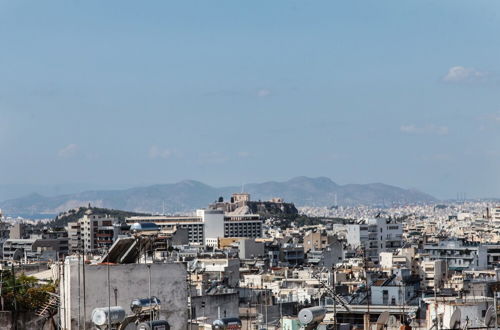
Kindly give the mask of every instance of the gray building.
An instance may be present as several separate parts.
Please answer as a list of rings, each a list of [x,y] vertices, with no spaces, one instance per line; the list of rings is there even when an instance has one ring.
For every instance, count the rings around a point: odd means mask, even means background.
[[[191,298],[192,314],[193,319],[206,317],[206,323],[210,324],[218,318],[219,312],[221,318],[228,317],[239,317],[239,295],[237,291],[232,293],[227,293],[211,294],[199,296],[195,296]]]
[[[242,239],[238,241],[239,259],[252,259],[265,256],[265,247],[263,242],[256,242],[255,239]]]
[[[168,321],[172,330],[185,330],[188,321],[187,274],[184,265],[179,263],[143,264],[85,265],[85,278],[82,271],[82,262],[78,263],[77,257],[68,257],[65,262],[62,281],[60,283],[62,317],[61,315],[62,329],[78,329],[77,324],[83,325],[85,322],[85,329],[95,329],[91,323],[91,313],[94,308],[107,307],[109,297],[113,306],[120,306],[125,309],[127,315],[132,315],[130,308],[131,301],[136,298],[148,298],[149,277],[151,273],[151,295],[159,298],[161,302],[160,318]],[[110,282],[109,287],[108,284],[108,270]]]

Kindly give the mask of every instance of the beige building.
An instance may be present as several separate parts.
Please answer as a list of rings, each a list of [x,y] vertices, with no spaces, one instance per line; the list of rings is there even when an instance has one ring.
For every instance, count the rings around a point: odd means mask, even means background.
[[[314,232],[310,231],[312,232],[307,233],[304,238],[304,245],[303,243],[305,253],[309,252],[311,250],[322,250],[328,246],[333,242],[333,237],[329,237],[326,233],[319,231]]]

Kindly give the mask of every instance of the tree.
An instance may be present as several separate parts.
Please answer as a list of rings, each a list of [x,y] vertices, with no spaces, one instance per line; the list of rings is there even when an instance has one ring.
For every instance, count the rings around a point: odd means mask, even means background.
[[[49,293],[53,293],[56,291],[56,287],[54,283],[43,284],[39,284],[37,278],[30,276],[26,276],[24,273],[14,278],[11,271],[1,271],[3,280],[2,297],[4,301],[4,310],[34,311],[42,306],[46,302],[49,297]]]

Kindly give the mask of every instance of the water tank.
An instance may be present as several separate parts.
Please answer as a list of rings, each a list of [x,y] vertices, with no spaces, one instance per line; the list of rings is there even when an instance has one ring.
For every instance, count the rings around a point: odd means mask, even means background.
[[[108,313],[109,311],[111,324],[114,324],[122,322],[125,319],[126,315],[125,311],[122,307],[118,306],[114,306],[110,307],[96,308],[92,311],[91,317],[92,321],[95,325],[100,326],[108,324]]]
[[[151,310],[152,309],[160,309],[161,305],[161,301],[156,297],[152,296],[154,297],[148,298],[136,299],[132,300],[130,307],[131,311],[135,314],[138,314],[146,312]]]
[[[212,329],[227,329],[229,328],[234,329],[241,329],[242,321],[238,318],[233,317],[229,317],[227,318],[223,318],[213,321],[212,325]]]
[[[171,329],[167,321],[163,320],[154,320],[156,321],[148,322],[150,321],[140,323],[137,327],[137,330],[167,330]]]
[[[315,307],[305,308],[299,311],[298,317],[301,324],[306,325],[313,323],[318,323],[322,321],[324,319],[326,312],[325,308],[317,306],[318,307]]]

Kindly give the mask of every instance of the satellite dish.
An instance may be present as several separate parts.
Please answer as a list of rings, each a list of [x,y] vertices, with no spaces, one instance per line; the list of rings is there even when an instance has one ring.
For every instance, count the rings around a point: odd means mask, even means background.
[[[376,326],[377,330],[380,330],[384,328],[387,324],[389,320],[390,316],[389,312],[388,311],[384,311],[386,312],[381,313],[378,318],[376,322]]]
[[[390,315],[388,311],[384,311],[386,312],[381,313],[376,321],[377,325],[386,325],[388,323]]]
[[[489,328],[489,327],[493,327],[493,325],[495,321],[494,314],[494,310],[493,306],[490,306],[486,312],[485,316],[484,321],[485,326]]]
[[[452,314],[449,321],[448,328],[451,329],[456,329],[460,327],[461,314],[460,309],[457,308]]]
[[[391,315],[385,327],[388,329],[396,329],[400,328],[401,324],[399,319],[394,315]]]

